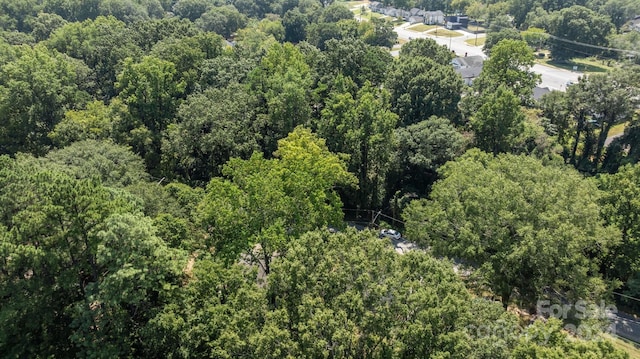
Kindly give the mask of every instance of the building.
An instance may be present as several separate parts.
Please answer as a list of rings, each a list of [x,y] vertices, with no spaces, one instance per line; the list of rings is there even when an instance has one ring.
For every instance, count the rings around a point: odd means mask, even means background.
[[[466,84],[470,86],[473,82],[473,80],[479,76],[482,70],[484,60],[482,56],[468,56],[463,57],[457,57],[452,60],[452,65],[457,73],[460,74]]]
[[[422,16],[424,17],[424,23],[428,25],[444,24],[445,20],[445,17],[443,12],[438,10],[439,11],[425,11]],[[419,12],[418,15],[420,15]]]

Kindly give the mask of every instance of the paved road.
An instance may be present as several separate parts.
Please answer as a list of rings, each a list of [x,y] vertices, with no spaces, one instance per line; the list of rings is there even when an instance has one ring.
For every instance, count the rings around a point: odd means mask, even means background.
[[[449,48],[459,56],[477,56],[475,55],[486,57],[482,50],[482,46],[471,46],[464,41],[474,39],[477,35],[460,30],[456,31],[463,35],[458,37],[435,36],[435,31],[424,33],[413,31],[408,29],[409,23],[405,23],[395,28],[400,39],[408,40],[416,38],[430,38],[435,40],[436,42]],[[566,90],[566,86],[567,82],[576,82],[582,73],[537,64],[533,66],[532,71],[541,75],[541,83],[539,86],[562,91]],[[397,50],[391,53],[397,57]],[[479,34],[478,38],[484,37],[484,34]]]
[[[608,317],[611,322],[611,327],[609,328],[612,333],[616,335],[627,339],[640,344],[640,322],[633,316],[623,312],[619,312],[617,313],[608,313]]]

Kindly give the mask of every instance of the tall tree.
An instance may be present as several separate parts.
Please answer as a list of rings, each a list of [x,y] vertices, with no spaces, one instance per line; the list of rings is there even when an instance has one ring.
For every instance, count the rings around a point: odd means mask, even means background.
[[[168,126],[162,142],[162,161],[168,177],[181,179],[190,183],[201,184],[208,182],[212,176],[219,176],[223,164],[233,157],[248,158],[254,151],[259,150],[259,140],[255,124],[258,99],[247,91],[242,85],[235,84],[222,89],[210,89],[190,96],[183,102],[178,110],[176,121]]]
[[[480,100],[483,104],[473,116],[470,123],[475,135],[475,145],[482,150],[495,154],[507,152],[513,149],[517,138],[524,130],[524,123],[525,117],[520,108],[518,99],[512,91],[503,85],[500,85],[495,91],[484,95]]]
[[[559,59],[567,59],[576,56],[583,57],[603,53],[602,49],[597,47],[607,46],[608,42],[608,38],[612,33],[614,26],[611,22],[609,17],[605,15],[599,14],[592,10],[582,6],[575,5],[551,14],[549,33],[554,36],[549,40],[551,44],[551,51],[554,58]]]
[[[400,51],[400,58],[406,58],[417,57],[417,56],[430,58],[437,63],[443,65],[451,65],[452,53],[448,50],[446,46],[439,45],[435,40],[426,38],[418,38],[403,45]]]
[[[49,50],[40,44],[33,48],[26,46],[18,48],[16,60],[4,64],[0,69],[0,153],[13,154],[19,151],[28,152],[39,155],[46,153],[52,141],[46,136],[62,119],[66,110],[82,106],[89,96],[79,88],[79,82],[85,81],[81,65],[71,61],[66,57],[54,50]]]
[[[186,84],[179,80],[174,63],[151,56],[146,56],[137,64],[132,58],[126,58],[122,72],[118,74],[116,86],[119,92],[118,97],[127,106],[131,119],[129,130],[134,132],[149,133],[142,138],[142,143],[135,141],[131,144],[135,150],[145,158],[149,169],[156,169],[160,159],[161,134],[166,128],[169,122],[174,116],[183,93]]]
[[[592,119],[593,123],[597,124],[599,131],[595,148],[592,167],[593,172],[599,170],[605,148],[605,143],[611,129],[614,125],[631,120],[640,102],[640,88],[637,83],[640,81],[640,72],[622,70],[618,70],[606,75],[599,74],[593,75],[588,77],[583,88],[586,93],[587,103]]]
[[[97,83],[96,96],[103,99],[109,99],[117,95],[114,84],[116,81],[116,75],[121,69],[122,63],[126,57],[136,58],[141,55],[141,51],[136,43],[135,32],[126,27],[125,23],[113,17],[104,17],[100,16],[94,20],[90,19],[82,22],[69,23],[55,30],[46,42],[47,46],[75,58],[80,59],[94,71]]]
[[[312,229],[329,225],[340,226],[342,219],[341,202],[333,187],[337,185],[354,185],[355,179],[346,169],[346,165],[339,157],[328,150],[323,140],[315,136],[309,130],[299,127],[279,142],[276,158],[268,160],[256,152],[249,160],[233,159],[225,166],[223,173],[230,179],[214,178],[207,187],[207,193],[200,206],[201,222],[210,233],[209,245],[214,246],[219,256],[229,261],[236,261],[240,253],[246,253],[259,262],[265,272],[269,274],[272,257],[275,253],[285,251],[285,241]]]
[[[505,308],[517,292],[519,301],[534,306],[536,299],[544,297],[544,288],[551,288],[563,292],[570,298],[598,299],[605,287],[598,275],[598,260],[616,243],[619,233],[615,229],[604,226],[599,217],[598,201],[601,195],[594,182],[584,179],[575,170],[564,167],[545,166],[538,160],[527,156],[501,155],[495,157],[477,150],[473,150],[441,168],[442,180],[434,185],[430,200],[413,201],[405,211],[404,217],[407,222],[407,236],[431,247],[435,254],[460,259],[476,265],[493,290],[501,296]]]
[[[452,119],[458,116],[457,106],[459,101],[463,83],[461,78],[450,65],[443,65],[427,57],[418,56],[414,57],[402,57],[396,61],[389,72],[386,87],[390,90],[392,109],[399,115],[401,123],[405,126],[422,121],[434,115]]]
[[[367,83],[353,96],[348,88],[354,86],[348,78],[338,78],[338,82],[345,81],[330,94],[318,125],[318,131],[320,135],[327,139],[330,149],[337,152],[350,154],[349,163],[349,168],[358,178],[359,188],[355,198],[349,199],[359,207],[367,209],[380,207],[385,196],[384,187],[386,175],[390,168],[390,160],[395,140],[393,130],[396,126],[399,117],[390,111],[388,93],[383,90],[379,90]]]
[[[530,70],[534,63],[534,55],[531,49],[526,42],[519,40],[502,40],[492,48],[491,57],[484,63],[482,71],[478,79],[474,81],[473,86],[481,93],[491,93],[496,91],[499,86],[503,86],[512,91],[520,99],[523,104],[530,103],[533,89],[540,80],[540,75],[534,73]]]
[[[427,195],[423,191],[428,191],[437,178],[437,169],[446,163],[462,154],[467,144],[467,140],[463,136],[448,119],[433,116],[428,119],[406,127],[395,129],[397,148],[392,159],[394,173],[393,178],[397,182],[393,185],[393,192],[399,190]]]
[[[2,232],[1,240],[3,271],[0,275],[1,311],[0,347],[3,353],[18,357],[62,356],[81,352],[83,335],[75,336],[78,318],[75,305],[84,305],[87,311],[93,305],[101,305],[90,296],[105,272],[96,255],[101,242],[100,232],[107,229],[107,218],[114,214],[136,210],[129,196],[102,187],[95,179],[77,180],[61,173],[34,166],[32,161],[11,160],[3,157],[0,172],[2,187],[0,192]],[[78,339],[77,347],[70,342]]]
[[[640,164],[623,166],[618,173],[611,175],[601,175],[598,182],[604,193],[601,199],[602,207],[602,216],[606,223],[617,226],[622,234],[622,239],[619,245],[613,248],[604,261],[602,271],[608,278],[620,280],[624,285],[629,286],[629,281],[638,281],[640,272],[640,257],[638,240],[640,242],[640,227],[636,221],[640,213],[640,204],[638,200],[640,192],[640,184],[638,180],[640,176]]]
[[[268,155],[276,151],[277,140],[283,138],[297,126],[306,124],[311,115],[310,98],[311,79],[310,68],[300,50],[290,43],[281,44],[275,43],[269,47],[266,54],[262,59],[259,67],[250,73],[250,81],[253,91],[261,100],[263,107],[259,125],[261,129],[263,151]]]

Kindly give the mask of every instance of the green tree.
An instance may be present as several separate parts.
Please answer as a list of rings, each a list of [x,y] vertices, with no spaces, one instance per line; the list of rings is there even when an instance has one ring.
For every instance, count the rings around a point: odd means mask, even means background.
[[[463,332],[468,316],[466,303],[470,297],[449,266],[423,253],[414,252],[401,256],[396,255],[387,244],[377,239],[369,232],[357,233],[350,229],[345,233],[310,233],[291,243],[286,257],[276,261],[269,279],[268,296],[274,297],[275,310],[284,310],[289,321],[297,330],[292,332],[292,339],[297,343],[300,351],[294,356],[315,357],[331,356],[358,357],[385,357],[394,354],[403,357],[436,357],[440,355],[461,358],[471,355],[471,346]]]
[[[31,33],[36,41],[39,42],[48,39],[51,34],[57,29],[65,25],[68,22],[59,15],[41,12],[35,17],[28,19],[28,24],[31,29]]]
[[[492,49],[490,58],[484,63],[482,71],[478,79],[474,80],[473,87],[481,93],[491,93],[496,91],[499,86],[504,86],[512,91],[520,100],[524,104],[531,102],[533,88],[537,85],[540,80],[540,75],[534,73],[530,70],[534,63],[534,55],[530,47],[523,40],[502,40],[495,45]]]
[[[233,157],[248,158],[254,151],[259,150],[257,132],[255,125],[257,98],[247,92],[243,86],[237,84],[221,89],[208,89],[203,92],[191,95],[180,107],[177,114],[176,122],[168,126],[164,136],[162,145],[163,165],[170,177],[184,180],[190,183],[200,184],[208,182],[212,176],[219,176],[223,164]]]
[[[14,24],[6,30],[14,30],[22,32],[26,32],[27,28],[28,19],[36,15],[39,11],[40,7],[37,0],[2,0],[0,3],[0,13],[4,15],[8,18],[8,22]]]
[[[604,226],[599,217],[598,201],[601,195],[593,181],[583,179],[576,171],[566,167],[544,166],[540,161],[530,157],[505,154],[496,157],[476,150],[472,151],[440,168],[443,179],[435,184],[431,193],[431,200],[418,200],[411,203],[404,213],[408,237],[430,246],[436,255],[443,255],[474,263],[506,307],[517,292],[518,300],[527,305],[534,305],[536,299],[543,298],[545,287],[557,290],[571,298],[598,299],[605,287],[598,273],[599,260],[615,243],[620,233],[613,228]]]
[[[305,28],[306,36],[306,40],[311,44],[321,50],[326,50],[326,41],[333,39],[342,39],[342,34],[337,24],[333,22],[319,22],[315,23],[311,23]]]
[[[266,154],[271,154],[276,148],[278,139],[283,138],[297,126],[307,123],[311,115],[310,98],[311,79],[310,68],[300,50],[290,43],[281,44],[275,43],[269,47],[266,54],[262,59],[259,66],[250,75],[250,83],[254,92],[260,99],[264,107],[263,112],[259,117],[260,132],[262,136],[261,146]]]
[[[451,119],[457,117],[458,113],[457,107],[463,85],[462,80],[450,65],[443,65],[429,58],[418,56],[413,57],[402,57],[396,61],[389,72],[386,88],[390,90],[392,109],[399,115],[401,123],[406,126],[426,119],[433,115],[450,118]]]
[[[169,61],[175,64],[177,72],[180,76],[181,81],[185,83],[185,92],[189,93],[193,91],[199,76],[199,70],[202,64],[205,60],[214,58],[222,54],[223,50],[223,39],[218,35],[211,33],[203,33],[195,36],[178,38],[169,37],[157,42],[151,49],[150,55],[155,56],[163,60]]]
[[[319,57],[317,69],[320,82],[327,84],[329,87],[333,83],[339,74],[350,77],[356,83],[358,87],[362,87],[367,82],[377,85],[383,84],[389,68],[393,61],[392,57],[386,50],[366,44],[363,40],[350,38],[341,40],[331,39],[326,42],[326,50],[322,52]]]
[[[70,110],[66,112],[64,117],[54,128],[48,136],[56,146],[63,147],[75,142],[90,139],[101,140],[109,138],[115,135],[114,131],[117,123],[121,121],[121,116],[124,111],[122,104],[118,101],[114,101],[108,106],[101,101],[92,101],[87,104],[85,109],[74,110]]]
[[[393,176],[395,183],[391,186],[395,190],[420,193],[429,189],[431,184],[437,179],[437,171],[440,166],[462,154],[467,144],[467,140],[463,136],[448,119],[433,116],[428,119],[406,127],[395,129],[397,146],[392,160],[394,172]]]
[[[637,280],[640,272],[640,256],[638,242],[640,238],[640,228],[635,220],[640,213],[640,205],[638,201],[640,188],[637,179],[640,172],[640,164],[623,166],[618,173],[610,175],[603,175],[599,177],[599,186],[605,192],[601,199],[602,207],[601,213],[606,223],[617,226],[622,234],[622,239],[619,245],[611,249],[603,264],[603,271],[606,277],[613,279],[618,279],[627,286],[630,280]]]
[[[199,18],[212,7],[214,2],[209,0],[178,0],[172,7],[173,12],[177,15],[183,18],[189,19],[190,21],[195,22]]]
[[[309,22],[308,18],[304,13],[303,15],[297,7],[293,9],[288,11],[284,14],[282,22],[285,29],[285,41],[297,43],[305,39],[306,37],[305,29]]]
[[[610,130],[614,125],[630,121],[635,112],[637,107],[640,103],[640,87],[637,85],[640,80],[640,72],[618,70],[608,75],[598,74],[590,76],[584,81],[584,85],[578,88],[585,91],[586,104],[590,112],[592,118],[592,122],[598,126],[599,130],[592,163],[592,171],[599,170],[605,148],[605,143]]]
[[[522,36],[518,30],[511,27],[496,26],[492,25],[487,32],[485,42],[483,46],[483,51],[488,55],[492,55],[492,50],[495,45],[504,40],[522,40]]]
[[[147,53],[157,42],[169,37],[178,38],[195,36],[203,32],[195,24],[187,19],[182,19],[178,17],[169,17],[161,19],[155,19],[133,23],[127,26],[134,31],[134,37],[136,44]]]
[[[624,359],[629,357],[628,353],[616,348],[610,341],[603,341],[598,339],[592,338],[585,340],[572,340],[563,328],[560,320],[552,318],[546,324],[541,321],[537,321],[530,325],[518,339],[517,345],[511,353],[511,358],[519,359],[543,357],[548,358],[566,358],[577,359],[589,356],[603,358]]]
[[[390,22],[384,19],[380,19],[373,17],[371,20],[372,27],[366,32],[362,35],[363,40],[368,44],[374,46],[380,46],[390,48],[394,46],[397,40],[397,34],[394,30],[392,22]],[[368,22],[361,22],[361,24],[365,24]]]
[[[523,126],[525,117],[520,108],[518,99],[511,90],[501,84],[496,90],[483,96],[480,100],[483,104],[473,116],[470,121],[470,125],[474,132],[476,146],[482,150],[496,154],[504,152],[508,152],[513,149],[517,138],[524,130]]]
[[[578,56],[582,57],[602,53],[603,50],[597,46],[608,46],[608,38],[612,33],[614,26],[608,16],[599,14],[592,10],[582,6],[575,5],[551,14],[549,33],[555,37],[549,39],[551,46],[551,51],[554,58],[559,59],[568,59],[572,57]]]
[[[563,147],[563,156],[568,159],[569,149],[569,144],[571,143],[572,133],[575,129],[575,125],[570,116],[570,102],[567,93],[559,91],[552,91],[541,98],[539,102],[539,108],[542,110],[541,115],[546,122],[545,127],[546,132],[556,138],[557,143]]]
[[[347,78],[338,78],[338,82],[345,82],[330,94],[318,124],[318,133],[327,140],[330,149],[337,152],[350,154],[349,163],[349,170],[358,177],[359,188],[355,198],[350,198],[358,207],[367,209],[380,207],[385,196],[384,189],[385,179],[390,167],[390,160],[394,143],[394,131],[399,117],[390,111],[388,92],[376,89],[367,82],[354,96],[349,92],[350,82]]]
[[[118,97],[127,107],[132,120],[128,125],[130,131],[150,133],[143,137],[145,142],[141,143],[130,143],[138,153],[144,157],[149,168],[156,169],[160,159],[160,149],[161,135],[175,114],[186,84],[178,79],[174,63],[151,56],[146,56],[137,64],[132,58],[127,58],[124,63],[122,72],[118,74],[116,86],[119,92]]]
[[[139,183],[147,180],[149,176],[146,172],[142,159],[134,154],[130,149],[124,146],[115,144],[110,141],[85,140],[73,143],[66,147],[49,152],[44,158],[47,165],[54,165],[59,172],[67,174],[74,178],[83,179],[99,179],[102,184],[111,187],[124,187]]]
[[[320,23],[336,23],[342,20],[346,20],[353,19],[353,14],[345,5],[335,3],[330,5],[323,8],[317,20]]]
[[[87,288],[86,299],[75,304],[73,308],[75,317],[71,325],[75,330],[70,339],[79,349],[79,355],[108,357],[113,356],[129,356],[137,354],[142,346],[140,339],[142,330],[150,319],[154,318],[157,310],[170,301],[184,277],[183,269],[186,262],[186,252],[168,247],[166,243],[155,235],[155,230],[150,219],[130,214],[119,214],[110,217],[104,224],[106,228],[97,234],[99,242],[95,250],[96,266],[101,267],[101,275],[98,281]]]
[[[2,232],[0,243],[3,270],[0,276],[1,310],[0,349],[6,355],[17,357],[63,356],[81,352],[82,342],[72,343],[78,318],[74,306],[83,304],[88,312],[92,305],[100,305],[90,295],[104,274],[102,267],[97,256],[101,232],[107,228],[107,219],[112,215],[136,210],[129,197],[101,186],[97,180],[77,180],[66,175],[34,166],[33,161],[13,160],[3,157],[0,172],[2,187],[0,192]],[[117,327],[122,323],[114,322]]]
[[[402,46],[400,53],[400,58],[423,57],[428,58],[441,65],[451,65],[452,55],[446,46],[442,46],[438,44],[432,39],[419,38],[409,42]]]
[[[548,40],[549,36],[544,29],[534,27],[530,27],[522,33],[522,37],[528,44],[528,45],[537,49],[541,49],[546,42]]]
[[[105,16],[112,16],[127,23],[132,23],[132,22],[148,20],[149,18],[149,14],[146,7],[134,0],[100,0],[98,7],[98,14]]]
[[[16,59],[5,64],[0,70],[0,153],[13,154],[20,151],[41,155],[47,152],[51,142],[47,135],[62,119],[65,111],[82,105],[88,96],[85,92],[81,91],[78,84],[85,80],[82,76],[82,67],[56,51],[38,45],[33,48],[25,46],[17,49]]]
[[[267,160],[257,153],[247,160],[233,159],[225,166],[223,173],[230,179],[214,178],[207,187],[207,193],[200,206],[201,221],[210,235],[209,244],[215,247],[220,256],[234,262],[240,253],[245,252],[258,261],[265,273],[269,273],[272,256],[277,252],[283,253],[285,241],[312,229],[329,225],[340,226],[342,219],[341,202],[333,186],[354,184],[355,180],[351,174],[347,172],[345,163],[327,149],[324,141],[302,127],[297,127],[287,138],[280,140],[275,159]]]
[[[247,19],[245,15],[241,14],[235,7],[230,5],[212,8],[203,14],[195,23],[204,30],[214,32],[226,38],[228,38],[239,29],[245,27],[247,23]]]
[[[141,55],[141,51],[135,42],[135,33],[127,27],[125,23],[113,17],[101,17],[81,22],[68,23],[54,31],[46,42],[47,46],[75,58],[80,59],[93,70],[97,83],[97,91],[96,96],[106,100],[115,96],[116,92],[114,84],[116,80],[116,75],[121,69],[122,63],[126,57],[136,58]]]
[[[640,13],[640,5],[636,1],[628,0],[609,0],[600,6],[599,12],[608,15],[614,25],[619,29],[626,23]]]

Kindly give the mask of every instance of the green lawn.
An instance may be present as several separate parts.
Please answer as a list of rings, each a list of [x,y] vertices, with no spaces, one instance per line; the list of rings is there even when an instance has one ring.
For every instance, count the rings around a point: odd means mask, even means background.
[[[611,129],[610,128],[608,135],[609,137],[621,134],[625,131],[624,130],[628,123],[624,123],[613,126]]]
[[[427,33],[430,35],[445,37],[458,37],[463,36],[462,34],[458,32],[445,29],[441,27],[440,27],[430,31]]]
[[[585,73],[604,73],[608,72],[615,67],[607,65],[607,60],[601,61],[603,60],[597,60],[593,58],[575,58],[568,61],[556,61],[552,59],[545,58],[535,60],[539,63],[544,64],[551,66],[573,71],[575,66],[577,66],[577,71]],[[610,64],[616,64],[613,60]]]
[[[625,340],[616,338],[612,336],[604,334],[606,335],[602,335],[607,339],[611,340],[611,341],[616,348],[621,350],[626,351],[631,359],[640,359],[640,351],[637,346],[632,343]]]
[[[367,1],[339,1],[336,3],[342,4],[347,7],[349,8],[370,3]]]
[[[465,40],[465,44],[466,43],[471,46],[482,46],[485,44],[486,38],[487,37],[479,37],[476,39],[477,38],[473,38]]]
[[[377,13],[372,12],[368,10],[363,15],[358,7],[353,9],[350,10],[354,13],[354,18],[366,20],[370,20],[372,18],[389,18],[385,16],[385,15]]]
[[[478,25],[468,25],[467,29],[472,32],[476,32],[474,31],[481,32],[485,32],[486,30],[486,28],[482,26]]]
[[[409,30],[419,32],[423,32],[435,29],[436,26],[434,25],[416,24],[418,25],[413,25],[407,28]]]

